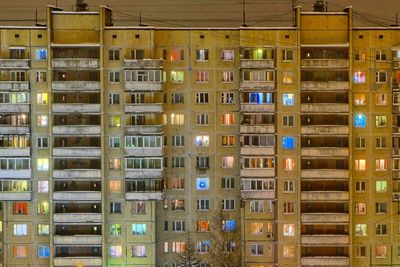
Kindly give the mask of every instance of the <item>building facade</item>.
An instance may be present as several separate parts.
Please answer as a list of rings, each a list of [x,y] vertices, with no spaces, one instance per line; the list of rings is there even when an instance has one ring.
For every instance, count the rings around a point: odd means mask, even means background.
[[[400,27],[354,27],[351,7],[341,12],[303,12],[298,6],[294,27],[187,28],[125,27],[112,26],[112,10],[102,6],[98,12],[68,12],[49,6],[47,10],[47,26],[19,27],[0,26],[0,122],[1,246],[0,261],[3,266],[143,266],[176,267],[189,260],[202,267],[217,266],[269,267],[278,266],[398,266],[400,262]]]

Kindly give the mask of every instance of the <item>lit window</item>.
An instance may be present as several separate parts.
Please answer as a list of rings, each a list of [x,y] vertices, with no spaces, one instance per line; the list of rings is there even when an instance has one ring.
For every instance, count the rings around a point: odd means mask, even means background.
[[[234,166],[234,157],[232,156],[225,156],[227,157],[222,157],[222,168],[233,168]]]
[[[196,52],[196,61],[208,61],[209,57],[209,53],[208,49],[197,49]]]
[[[132,257],[144,257],[148,256],[146,254],[146,246],[142,245],[136,245],[132,246]]]
[[[235,143],[235,136],[233,135],[223,135],[222,138],[222,146],[233,146]]]
[[[203,136],[196,136],[195,141],[196,146],[202,146],[204,147],[209,146],[209,136],[207,135]]]
[[[172,252],[175,253],[183,253],[185,250],[185,242],[179,241],[177,242],[172,242]]]
[[[49,169],[49,159],[39,159],[41,158],[37,159],[37,171],[48,171]]]
[[[274,75],[274,71],[270,70],[266,71],[262,70],[245,70],[243,71],[242,72],[242,81],[245,82],[274,82],[275,78]]]
[[[292,72],[285,71],[281,74],[283,74],[283,83],[286,84],[291,84],[293,83],[294,73]]]
[[[283,224],[283,236],[294,236],[295,234],[295,228],[294,224]]]
[[[171,188],[174,189],[184,189],[185,187],[185,182],[184,178],[172,178],[171,181]]]
[[[375,256],[378,258],[386,258],[387,256],[387,246],[385,245],[376,245],[375,248]]]
[[[224,61],[230,61],[234,60],[234,50],[232,49],[222,49],[221,52],[221,60]]]
[[[295,147],[295,138],[293,137],[287,136],[283,136],[282,139],[282,148],[285,149],[294,149]]]
[[[171,71],[171,82],[174,83],[183,83],[184,81],[184,71]]]
[[[376,192],[378,193],[387,192],[387,181],[376,181]]]
[[[358,236],[366,236],[367,234],[367,225],[365,224],[356,224],[355,227],[355,235]]]
[[[121,181],[119,180],[110,180],[109,183],[110,188],[110,192],[115,193],[120,193],[121,191]]]
[[[49,182],[47,181],[38,181],[38,193],[48,193],[49,189]]]
[[[13,235],[16,236],[26,236],[27,234],[27,224],[13,224]]]
[[[252,222],[251,224],[250,222],[250,233],[253,234],[257,235],[258,234],[262,234],[264,231],[264,227],[262,226],[264,226],[262,222],[260,223],[256,222]]]
[[[35,52],[35,60],[38,61],[42,61],[47,59],[47,49],[43,48],[39,48],[41,49],[36,49]]]
[[[243,52],[244,54],[244,59],[259,60],[274,59],[274,49],[272,48],[245,48]]]
[[[364,71],[357,71],[355,72],[354,73],[353,78],[353,82],[357,84],[362,84],[366,82],[366,72]]]
[[[42,215],[50,213],[49,212],[49,202],[45,201],[42,201],[37,203],[37,213]]]
[[[367,203],[355,203],[355,213],[359,215],[364,214],[366,214],[367,209],[366,204]]]
[[[40,127],[44,127],[48,126],[48,116],[46,115],[37,115],[37,126]]]
[[[111,224],[110,230],[110,234],[113,236],[117,236],[121,235],[122,231],[122,227],[121,224]]]
[[[365,128],[366,126],[366,115],[362,114],[358,114],[354,116],[354,127],[361,128]]]
[[[235,220],[222,220],[222,231],[227,232],[231,232],[235,231],[236,224]]]
[[[366,160],[364,159],[359,159],[355,160],[355,170],[358,171],[365,171],[366,169]]]
[[[173,125],[179,126],[184,125],[184,114],[180,114],[172,113],[170,116],[170,124]]]
[[[27,202],[13,202],[12,204],[12,208],[13,214],[24,214],[26,215],[28,211]]]
[[[50,231],[49,224],[38,224],[37,232],[39,236],[48,236]]]
[[[113,258],[118,258],[122,257],[122,246],[121,246],[115,245],[117,246],[110,246],[110,256]]]
[[[39,245],[38,248],[38,258],[49,258],[50,256],[50,249],[49,245]]]
[[[28,256],[28,247],[26,246],[18,245],[13,247],[13,254],[15,258],[27,258]]]
[[[380,116],[375,116],[376,127],[386,127],[387,125],[387,116],[379,115]]]
[[[354,94],[354,104],[357,105],[366,105],[366,99],[365,94],[363,94],[357,93],[359,94]]]
[[[285,158],[285,160],[284,158],[282,162],[283,164],[282,169],[285,171],[294,171],[295,164],[295,160],[292,158]]]
[[[146,212],[146,203],[141,201],[133,201],[131,205],[131,213],[134,214],[145,214]]]
[[[112,127],[120,127],[121,125],[121,116],[119,115],[110,115],[109,118],[109,126]]]
[[[251,200],[250,203],[250,212],[254,212],[258,213],[260,212],[264,212],[264,202],[261,200]]]
[[[230,113],[224,113],[226,114],[222,114],[222,122],[221,120],[222,125],[233,125],[235,122],[235,115]]]
[[[260,104],[272,104],[273,102],[273,93],[252,92],[251,92],[247,93],[244,93],[243,96],[243,103]]]
[[[170,52],[170,61],[180,61],[184,60],[184,50],[182,49],[176,48],[172,48]]]
[[[282,247],[282,251],[283,257],[287,258],[291,258],[294,257],[295,253],[295,246],[293,245],[285,245]]]
[[[376,166],[375,170],[378,171],[386,171],[387,169],[387,160],[385,159],[376,159]]]
[[[112,170],[120,170],[121,168],[121,160],[118,158],[110,158],[109,161],[109,169]]]
[[[137,235],[145,235],[146,233],[146,224],[142,223],[142,224],[133,223],[135,224],[132,224],[132,234]]]
[[[379,93],[377,93],[375,98],[376,100],[376,105],[379,106],[383,106],[387,105],[387,94]]]
[[[197,231],[200,232],[209,232],[210,230],[210,223],[209,221],[199,220],[197,222]]]
[[[48,104],[48,93],[38,93],[37,96],[37,104],[41,105],[45,105]]]
[[[294,94],[292,93],[287,93],[283,94],[283,106],[294,106]]]
[[[234,81],[234,75],[233,71],[223,71],[222,73],[221,82],[226,83],[230,83]]]
[[[209,178],[196,178],[196,189],[199,190],[208,190],[209,188]]]
[[[185,210],[185,200],[183,199],[176,199],[172,200],[172,210]]]
[[[207,71],[197,71],[196,74],[196,82],[199,83],[207,83],[209,80],[209,72]]]

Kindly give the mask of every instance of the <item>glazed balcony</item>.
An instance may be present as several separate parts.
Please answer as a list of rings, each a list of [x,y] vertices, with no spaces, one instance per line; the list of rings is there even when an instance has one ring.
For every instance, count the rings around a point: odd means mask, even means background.
[[[302,191],[301,194],[301,200],[304,201],[348,201],[349,199],[349,192],[343,191]]]
[[[248,68],[252,69],[256,68],[269,69],[273,69],[275,66],[275,60],[273,59],[256,60],[252,59],[240,59],[240,68]]]
[[[53,81],[52,84],[52,90],[55,91],[100,91],[101,87],[100,86],[100,82],[98,81]]]
[[[349,155],[349,149],[346,147],[302,147],[301,150],[301,156],[306,157],[348,157]]]
[[[247,200],[254,199],[275,199],[275,191],[259,190],[241,190],[240,193],[242,199],[249,199]]]
[[[3,135],[25,135],[30,134],[30,129],[29,125],[15,125],[1,124],[0,127],[0,134]]]
[[[325,135],[348,135],[349,133],[349,126],[345,125],[304,125],[302,126],[301,127],[301,133],[304,134]]]
[[[163,67],[162,64],[163,61],[160,59],[139,59],[141,60],[133,59],[124,59],[124,68],[143,69],[159,69]]]
[[[301,260],[301,266],[336,266],[334,267],[343,266],[349,266],[350,262],[349,258],[347,257],[336,256],[338,257],[330,256],[323,257],[325,256],[320,256],[318,257],[302,257]]]
[[[342,179],[349,179],[349,171],[345,169],[302,169],[301,172],[301,177],[304,178],[325,179],[333,178]]]
[[[69,266],[74,266],[72,267],[79,266],[87,266],[98,267],[103,266],[101,257],[55,257],[54,260],[54,266],[62,267]]]
[[[306,68],[315,69],[320,69],[318,68],[324,69],[328,68],[345,69],[349,68],[349,60],[347,59],[302,59],[301,62],[301,68],[308,69]]]
[[[136,104],[132,104],[126,103],[124,106],[124,112],[127,113],[160,113],[163,111],[163,107],[162,103],[148,103]]]
[[[149,200],[159,201],[163,200],[163,192],[126,192],[125,196],[126,200],[146,201]]]
[[[301,222],[304,223],[349,223],[349,214],[347,213],[302,213],[301,216]]]
[[[275,147],[251,146],[242,146],[240,152],[241,155],[274,155],[275,153]]]
[[[0,201],[31,201],[32,199],[32,192],[0,192]]]
[[[8,91],[17,90],[23,91],[27,91],[31,88],[30,87],[29,81],[0,81],[0,90]]]
[[[275,175],[275,169],[273,168],[266,168],[264,169],[241,169],[240,172],[240,176],[243,177],[274,177]]]
[[[58,235],[54,235],[54,244],[57,245],[101,245],[102,243],[102,239],[101,235],[74,235],[70,236]]]
[[[242,101],[241,106],[241,111],[244,112],[274,112],[275,110],[275,105],[273,104],[263,104],[247,103],[243,103]]]
[[[0,69],[29,69],[30,67],[30,59],[0,59]]]
[[[349,111],[349,104],[345,103],[305,103],[301,104],[301,112],[306,113],[348,113]]]
[[[302,81],[301,84],[301,90],[320,91],[345,91],[349,90],[349,82],[347,81]]]
[[[55,213],[53,216],[53,221],[56,223],[101,223],[101,213]]]
[[[164,149],[161,147],[130,147],[132,148],[125,147],[125,155],[129,156],[146,157],[153,157],[163,156],[164,154]]]
[[[100,60],[95,58],[53,58],[52,61],[52,68],[63,68],[84,69],[89,69],[94,68],[96,69],[100,67],[100,63],[99,65]]]
[[[29,157],[30,155],[30,147],[8,147],[6,148],[0,148],[0,157],[20,157],[24,156],[25,157]]]
[[[53,200],[56,201],[101,201],[101,192],[99,191],[67,191],[69,192],[63,191],[59,191],[57,192],[53,192]]]
[[[52,111],[56,113],[100,113],[101,108],[100,104],[80,103],[62,103],[58,104],[52,104]]]
[[[62,170],[53,170],[53,178],[56,179],[101,179],[101,170],[99,169],[64,169]]]
[[[100,157],[101,155],[101,148],[97,147],[54,147],[53,150],[53,156],[60,157]]]

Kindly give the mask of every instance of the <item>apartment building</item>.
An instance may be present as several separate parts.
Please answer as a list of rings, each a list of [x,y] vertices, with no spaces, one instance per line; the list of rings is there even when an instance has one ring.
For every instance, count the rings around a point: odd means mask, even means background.
[[[103,6],[97,11],[65,11],[50,5],[47,9],[47,26],[0,26],[0,181],[1,189],[0,266],[141,266],[177,267],[187,260],[202,267],[219,266],[269,267],[278,266],[396,266],[400,263],[400,27],[354,27],[352,7],[336,12],[296,10],[295,27],[278,27],[202,28],[133,26],[121,27],[112,25],[112,9]]]

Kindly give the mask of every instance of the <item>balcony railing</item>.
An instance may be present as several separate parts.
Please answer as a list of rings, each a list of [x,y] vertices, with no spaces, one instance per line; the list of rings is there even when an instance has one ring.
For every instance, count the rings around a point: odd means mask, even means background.
[[[102,266],[102,258],[100,257],[55,257],[54,259],[54,263],[53,265],[57,267],[74,266],[98,266]]]
[[[317,245],[321,244],[322,245],[344,245],[349,244],[349,236],[347,235],[302,235],[301,239],[301,243],[304,244],[308,244]]]
[[[145,156],[143,157],[152,156],[162,156],[164,155],[164,151],[162,147],[133,147],[131,148],[125,148],[125,155],[130,156],[135,156],[140,157]]]
[[[275,147],[258,147],[242,146],[241,149],[240,154],[243,155],[274,155],[275,153]]]
[[[275,110],[275,105],[273,104],[261,104],[245,103],[241,103],[241,111],[244,112],[274,112]]]
[[[348,157],[349,155],[349,149],[346,147],[302,147],[301,150],[301,156],[308,157]]]
[[[311,134],[330,135],[348,135],[349,133],[349,126],[345,125],[308,125],[306,126],[302,126],[301,129],[301,133],[304,134]]]
[[[163,169],[126,169],[125,172],[125,177],[128,178],[152,178],[154,179],[159,178],[157,179],[163,178]]]
[[[163,111],[162,104],[160,103],[154,103],[134,104],[129,104],[127,103],[124,105],[124,109],[125,113],[160,113]]]
[[[53,217],[53,221],[56,223],[101,223],[101,213],[55,213]]]
[[[9,91],[16,90],[27,91],[31,88],[30,87],[29,81],[0,81],[0,90]]]
[[[240,88],[241,90],[252,89],[259,89],[270,90],[274,90],[275,88],[275,82],[273,81],[241,81],[240,84]]]
[[[125,133],[126,135],[145,134],[156,134],[161,135],[163,132],[163,125],[126,125],[125,128]]]
[[[11,170],[4,169],[0,170],[0,178],[5,178],[22,179],[30,179],[31,177],[31,170],[29,169]]]
[[[53,178],[56,179],[100,179],[101,177],[101,170],[97,169],[67,169],[63,170],[53,170]]]
[[[327,179],[332,178],[345,179],[349,179],[349,172],[348,170],[336,169],[305,169],[301,170],[301,177],[304,178],[309,178],[322,179],[326,178]]]
[[[0,69],[29,69],[30,67],[30,59],[0,59]]]
[[[82,103],[75,103],[77,104],[69,103],[58,103],[56,104],[52,104],[52,110],[53,112],[66,113],[100,113],[100,104]]]
[[[0,125],[0,134],[3,135],[25,135],[30,133],[30,130],[28,125],[18,125],[20,126],[14,125]]]
[[[0,148],[0,156],[3,157],[18,157],[22,156],[29,157],[30,155],[30,147],[18,148],[10,147],[6,147],[8,148]]]
[[[162,68],[162,60],[160,59],[143,59],[139,60],[133,59],[124,59],[124,68],[144,69],[158,69]]]
[[[54,148],[53,149],[53,156],[72,157],[100,157],[101,155],[101,150],[100,148],[92,147],[56,147]]]
[[[63,191],[56,191],[58,192],[53,192],[53,200],[58,201],[56,200],[63,201],[101,201],[101,192],[95,191],[76,191],[70,192],[72,191],[67,192]]]
[[[274,168],[270,168],[272,169],[241,169],[240,172],[241,177],[273,177],[275,176],[275,172]]]
[[[100,89],[100,82],[96,81],[53,81],[52,84],[52,90],[55,91],[99,91]]]
[[[349,223],[349,214],[345,213],[302,213],[301,216],[301,222],[304,223]]]
[[[245,190],[241,190],[240,193],[242,199],[275,199],[275,191],[269,191],[263,190],[265,191]]]
[[[302,80],[301,85],[302,90],[312,90],[321,91],[325,90],[329,91],[334,90],[341,91],[345,90],[349,90],[349,82],[347,81],[335,81],[321,82],[307,81],[303,81]]]
[[[275,126],[273,125],[240,125],[240,132],[243,133],[253,133],[257,134],[258,133],[263,134],[270,133],[274,133],[275,129]]]
[[[30,192],[0,192],[0,201],[31,201],[32,199],[32,193]]]
[[[305,104],[301,104],[301,112],[306,113],[348,113],[349,111],[349,104],[343,103],[344,104],[334,103],[303,103]]]
[[[338,68],[342,69],[345,68],[349,68],[349,60],[347,59],[302,59],[301,62],[301,68],[321,69],[328,68]]]
[[[143,92],[147,91],[148,92],[155,92],[160,91],[163,89],[162,86],[162,82],[140,82],[126,81],[125,84],[125,90],[130,91],[134,91]]]
[[[339,191],[302,191],[301,194],[301,200],[306,201],[345,201],[349,200],[349,192]]]
[[[52,67],[55,68],[72,68],[77,69],[98,68],[100,67],[99,63],[99,59],[89,58],[53,58],[52,61]]]
[[[274,59],[257,60],[247,59],[240,59],[240,68],[248,68],[252,69],[256,68],[260,68],[267,69],[265,68],[271,69],[275,67],[274,60]]]
[[[339,257],[341,256],[333,257],[324,257],[318,256],[320,257],[302,257],[301,260],[301,266],[336,266],[334,267],[343,266],[349,266],[350,262],[348,257]]]
[[[101,240],[101,235],[76,235],[68,236],[54,235],[54,244],[57,245],[101,245],[102,241]]]
[[[23,103],[25,104],[19,103],[1,103],[0,106],[0,112],[9,112],[24,113],[28,113],[30,109],[30,107],[29,103]]]
[[[52,127],[52,132],[53,134],[66,135],[100,135],[101,133],[101,128],[100,126],[86,125],[57,125]]]

